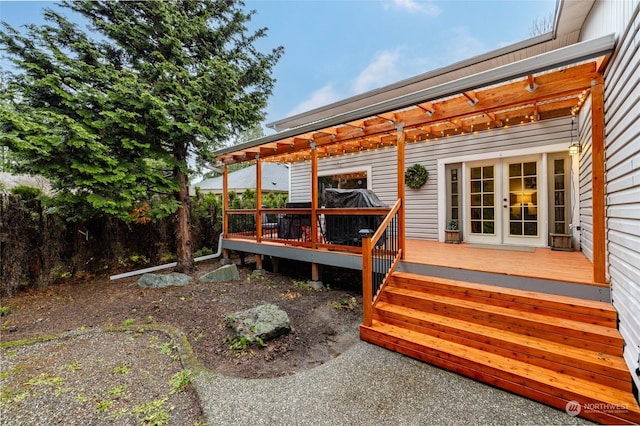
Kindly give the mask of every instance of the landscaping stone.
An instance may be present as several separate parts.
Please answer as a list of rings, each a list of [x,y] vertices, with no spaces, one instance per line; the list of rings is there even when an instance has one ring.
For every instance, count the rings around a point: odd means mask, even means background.
[[[227,316],[225,320],[235,331],[237,338],[244,338],[251,342],[255,342],[259,340],[266,341],[274,338],[289,332],[291,328],[290,321],[287,313],[274,304],[264,304],[245,311],[237,312]]]
[[[314,290],[319,291],[325,289],[323,282],[318,280],[312,280],[308,282],[308,287]]]
[[[162,288],[172,286],[185,286],[189,284],[191,280],[191,277],[185,274],[179,273],[171,273],[169,274],[144,274],[137,282],[138,287],[145,288]]]
[[[200,277],[198,281],[205,282],[226,282],[241,279],[236,264],[229,264],[221,267]]]

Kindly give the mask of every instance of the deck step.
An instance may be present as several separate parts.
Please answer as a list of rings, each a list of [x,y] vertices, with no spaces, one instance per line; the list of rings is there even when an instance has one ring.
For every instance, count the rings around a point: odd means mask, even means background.
[[[585,409],[581,410],[580,416],[605,424],[635,424],[640,422],[640,411],[632,393],[613,388],[517,360],[432,336],[392,325],[374,321],[371,327],[361,326],[361,338],[366,341],[487,383],[563,410],[570,401],[577,401]]]
[[[509,307],[517,304],[519,309],[531,312],[589,323],[617,327],[617,312],[610,303],[587,300],[564,296],[547,294],[530,291],[499,287],[500,291],[496,293],[496,286],[466,282],[438,277],[427,277],[416,274],[400,272],[395,272],[390,286],[402,287],[407,289],[422,290],[428,289],[428,293],[471,300],[477,300],[495,306]]]
[[[429,292],[412,290],[391,286],[380,295],[380,301],[460,319],[467,320],[500,328],[505,330],[517,332],[530,336],[544,338],[565,344],[614,355],[622,355],[623,340],[615,328],[585,323],[521,310],[518,306],[505,307],[486,304],[481,301],[467,300],[433,294]]]
[[[373,317],[379,321],[437,337],[516,359],[560,372],[631,392],[632,387],[627,366],[621,357],[575,347],[544,339],[529,336],[480,324],[386,303],[381,301],[377,306]]]
[[[640,409],[632,393],[632,381],[627,365],[622,357],[623,341],[617,329],[615,308],[605,303],[439,278],[396,272],[380,293],[372,311],[373,320],[370,326],[362,325],[360,331],[361,339],[471,377],[564,410],[568,402],[577,400],[584,408],[580,416],[602,423],[631,424],[640,422]]]

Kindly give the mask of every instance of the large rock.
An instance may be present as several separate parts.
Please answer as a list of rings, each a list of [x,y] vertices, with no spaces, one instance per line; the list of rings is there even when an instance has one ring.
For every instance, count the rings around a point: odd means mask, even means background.
[[[227,316],[225,319],[229,325],[235,330],[237,338],[245,338],[253,343],[259,339],[265,341],[289,332],[291,328],[289,318],[286,312],[281,309],[277,306],[272,304],[264,304],[248,310],[237,312]]]
[[[146,273],[137,282],[138,287],[147,288],[162,288],[170,286],[185,286],[189,284],[191,280],[191,277],[185,274],[180,273],[160,274],[152,274]]]
[[[198,281],[205,282],[226,282],[240,279],[239,273],[236,264],[229,264],[221,267],[200,277]]]

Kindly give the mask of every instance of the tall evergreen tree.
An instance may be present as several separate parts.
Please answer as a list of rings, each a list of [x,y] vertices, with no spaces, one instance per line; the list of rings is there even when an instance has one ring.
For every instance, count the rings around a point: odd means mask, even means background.
[[[131,2],[120,1],[62,2],[62,6],[83,17],[89,23],[85,29],[50,8],[45,11],[46,26],[29,25],[22,33],[3,22],[0,32],[0,46],[18,70],[8,77],[0,106],[0,126],[3,130],[2,140],[20,160],[23,171],[40,174],[50,179],[67,205],[89,204],[95,209],[125,218],[154,194],[166,195],[170,201],[158,204],[160,212],[176,215],[178,271],[193,270],[188,190],[189,158],[208,159],[213,150],[237,134],[251,128],[264,118],[264,109],[275,82],[270,74],[283,52],[282,46],[262,54],[253,44],[267,34],[265,28],[252,32],[246,27],[254,12],[245,12],[243,2],[230,0],[171,0],[167,1]]]

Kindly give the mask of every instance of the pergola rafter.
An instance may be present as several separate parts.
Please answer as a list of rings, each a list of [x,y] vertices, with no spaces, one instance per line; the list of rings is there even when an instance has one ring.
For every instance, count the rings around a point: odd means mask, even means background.
[[[594,80],[598,78],[599,61],[594,60],[589,62],[535,75],[531,74],[505,83],[464,92],[458,95],[422,103],[409,107],[330,127],[268,143],[255,148],[226,154],[218,158],[225,164],[252,161],[259,157],[262,161],[291,162],[311,159],[313,147],[317,148],[320,157],[348,154],[368,149],[374,149],[395,145],[397,138],[396,128],[400,122],[408,142],[422,141],[459,134],[470,133],[527,122],[542,120],[575,114],[582,104]]]

